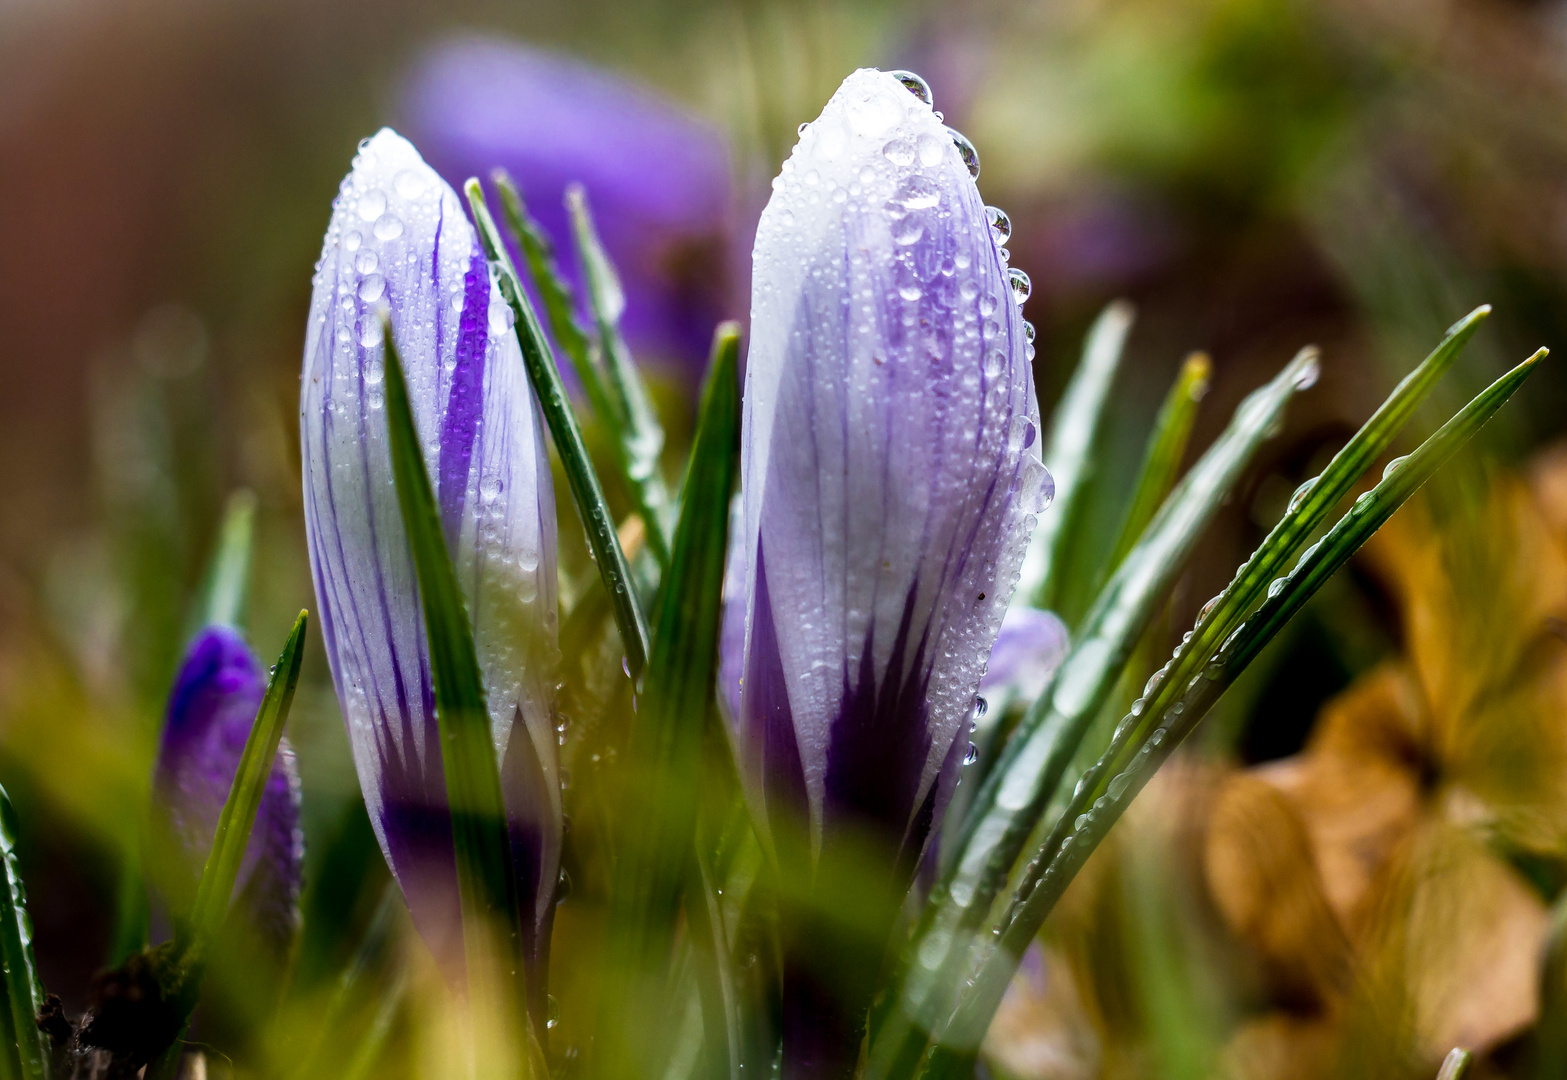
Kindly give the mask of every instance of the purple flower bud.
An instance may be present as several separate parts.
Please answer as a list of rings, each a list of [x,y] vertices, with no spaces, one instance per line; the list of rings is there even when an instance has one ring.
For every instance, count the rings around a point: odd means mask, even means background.
[[[301,430],[307,534],[323,636],[372,825],[419,929],[447,970],[461,970],[460,924],[453,848],[422,610],[391,471],[383,398],[384,360],[378,312],[387,309],[405,367],[410,400],[451,553],[474,631],[507,803],[530,952],[545,947],[560,856],[561,828],[553,684],[558,664],[554,501],[541,421],[504,303],[457,195],[400,135],[385,129],[362,145],[336,199],[316,274],[304,355]]]
[[[744,531],[735,558],[744,560],[745,636],[741,658],[726,648],[725,695],[738,683],[737,747],[758,819],[776,839],[783,819],[805,814],[814,851],[843,824],[874,828],[900,850],[899,868],[911,874],[956,782],[979,685],[1038,512],[1047,505],[1053,485],[1039,458],[1038,415],[1024,323],[972,175],[977,167],[928,105],[891,74],[865,69],[849,76],[785,162],[759,226],[753,262],[753,312],[744,407],[743,456]]]
[[[267,684],[264,670],[236,631],[215,625],[202,631],[190,645],[172,690],[153,782],[154,817],[173,850],[154,852],[153,878],[159,894],[178,911],[190,904]],[[304,843],[299,824],[300,788],[293,753],[284,740],[267,783],[235,889],[250,925],[272,944],[284,948],[298,927]]]
[[[581,183],[588,192],[602,240],[615,263],[628,299],[622,327],[631,345],[652,360],[678,361],[695,375],[699,371],[716,322],[730,314],[724,268],[732,226],[728,150],[720,132],[640,87],[583,63],[510,41],[470,37],[445,42],[427,53],[409,79],[402,104],[408,125],[436,168],[455,183],[474,175],[486,178],[496,166],[507,169],[520,186],[532,213],[554,239],[562,266],[581,286],[580,268],[569,254],[571,233],[562,197],[569,184]]]

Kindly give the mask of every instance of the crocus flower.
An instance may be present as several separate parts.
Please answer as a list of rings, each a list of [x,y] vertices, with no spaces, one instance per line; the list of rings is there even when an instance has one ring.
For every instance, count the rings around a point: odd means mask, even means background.
[[[1039,455],[1038,412],[1030,368],[1032,351],[1018,303],[1027,279],[1008,265],[976,187],[977,157],[966,139],[942,126],[919,79],[865,69],[849,76],[786,161],[760,222],[753,261],[753,311],[742,434],[744,530],[736,557],[743,559],[746,614],[736,744],[755,815],[785,865],[810,872],[840,839],[874,833],[896,852],[887,867],[891,890],[905,889],[959,775],[977,692],[1035,522],[1052,489]],[[841,1070],[844,1046],[790,1048],[792,1020],[785,1000],[785,1075],[831,1075]],[[802,1039],[824,1039],[821,1018],[801,1016]]]
[[[213,625],[201,631],[189,647],[171,693],[153,783],[154,815],[171,850],[156,852],[158,867],[154,877],[160,894],[179,910],[191,901],[266,687],[266,672],[236,631]],[[238,878],[235,893],[249,923],[267,945],[284,948],[298,928],[304,842],[299,824],[300,788],[293,754],[285,739],[273,765]]]
[[[558,253],[570,252],[570,231],[562,193],[574,181],[586,187],[604,245],[616,264],[627,296],[623,325],[629,343],[649,360],[675,361],[697,374],[716,322],[730,313],[723,272],[732,224],[728,148],[718,131],[640,87],[583,63],[507,40],[466,37],[441,43],[423,57],[408,81],[402,108],[408,127],[439,171],[454,182],[504,166],[521,187],[531,212],[554,240]],[[580,269],[569,256],[560,259],[563,269],[581,285]]]
[[[378,313],[387,310],[404,363],[412,410],[475,637],[510,822],[529,955],[540,966],[547,946],[562,833],[553,692],[557,636],[554,502],[541,422],[504,304],[458,197],[404,138],[386,128],[362,145],[336,200],[316,274],[304,355],[301,424],[306,526],[323,636],[372,825],[422,935],[449,970],[462,970],[454,854],[421,606],[391,471],[383,404],[384,360]],[[529,989],[542,1007],[541,977]]]

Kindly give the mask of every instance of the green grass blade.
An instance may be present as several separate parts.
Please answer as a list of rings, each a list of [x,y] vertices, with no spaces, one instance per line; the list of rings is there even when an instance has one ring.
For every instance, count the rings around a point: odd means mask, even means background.
[[[47,1080],[49,1073],[49,1052],[35,1018],[44,1002],[44,992],[37,973],[32,944],[32,925],[18,863],[16,847],[19,829],[14,809],[6,792],[0,787],[0,850],[6,879],[0,897],[0,983],[5,995],[5,1008],[0,1020],[0,1032],[4,1039],[4,1047],[0,1049],[0,1066],[10,1075],[27,1080]]]
[[[958,1007],[940,1040],[961,1054],[976,1048],[1023,953],[1072,879],[1138,792],[1246,666],[1304,604],[1418,488],[1491,418],[1547,354],[1543,349],[1481,393],[1408,457],[1391,465],[1375,488],[1361,496],[1320,542],[1305,550],[1293,571],[1268,586],[1266,599],[1163,709],[1135,711],[1123,724],[1105,755],[1083,776],[1084,812],[1068,809],[1040,850],[1035,873],[1027,874],[1014,902],[998,927],[1000,938],[961,987]],[[1153,727],[1134,722],[1146,718]]]
[[[183,1048],[183,1030],[196,1006],[206,962],[206,953],[226,917],[239,871],[271,772],[299,678],[308,619],[307,611],[300,611],[270,677],[219,819],[190,913],[177,924],[172,982],[167,992],[182,1016],[182,1033],[146,1071],[147,1080],[173,1080]]]
[[[1303,349],[1271,382],[1252,394],[1238,408],[1230,425],[1175,489],[1086,615],[1078,637],[1049,687],[1026,713],[974,798],[969,815],[954,838],[957,855],[931,897],[906,955],[919,961],[907,962],[897,1005],[873,1052],[871,1076],[895,1075],[903,1055],[933,1021],[952,990],[951,967],[960,962],[971,936],[980,932],[993,904],[1087,730],[1112,690],[1130,653],[1217,510],[1232,491],[1257,450],[1281,420],[1286,405],[1301,388],[1315,380],[1316,350]]]
[[[739,424],[738,327],[730,322],[719,327],[683,487],[684,495],[670,567],[658,594],[652,649],[628,757],[637,766],[626,782],[623,839],[614,870],[606,951],[618,973],[608,977],[600,1005],[599,1052],[603,1076],[647,1075],[647,1065],[659,1055],[642,1040],[655,1039],[664,998],[662,972],[669,959],[671,939],[692,853],[698,807],[696,786],[705,729],[714,691],[730,498],[738,471]]]
[[[1540,965],[1539,1020],[1536,1025],[1535,1059],[1532,1080],[1552,1080],[1567,1075],[1567,893],[1563,893],[1552,905],[1550,924]]]
[[[225,626],[238,628],[243,620],[248,592],[257,501],[254,493],[245,488],[233,492],[228,501],[216,548],[204,582],[202,600],[199,606],[201,626]]]
[[[387,423],[392,468],[401,514],[414,562],[422,605],[448,803],[451,817],[464,936],[464,953],[470,980],[493,977],[496,944],[515,952],[521,945],[518,903],[504,800],[485,690],[464,601],[444,538],[438,506],[425,464],[391,327],[383,318]],[[499,960],[502,970],[523,975],[517,954]],[[498,992],[499,986],[480,988],[479,993]]]
[[[1107,577],[1113,573],[1132,549],[1176,482],[1199,406],[1208,389],[1212,365],[1205,353],[1196,353],[1187,358],[1157,415],[1120,532],[1103,572]]]
[[[1052,609],[1059,587],[1058,576],[1064,548],[1093,471],[1092,452],[1109,402],[1109,393],[1134,316],[1133,306],[1123,300],[1111,303],[1096,320],[1086,338],[1083,356],[1052,417],[1048,439],[1042,456],[1054,479],[1056,493],[1052,511],[1041,516],[1023,563],[1015,594],[1021,602]]]
[[[483,248],[498,274],[500,291],[513,311],[525,366],[561,461],[594,558],[612,605],[631,676],[639,678],[647,660],[648,632],[631,573],[600,484],[585,447],[548,342],[504,246],[477,179],[469,179],[464,188]]]
[[[1472,1056],[1470,1052],[1462,1048],[1454,1048],[1446,1056],[1438,1074],[1437,1080],[1462,1080],[1469,1074],[1472,1061]]]
[[[570,361],[594,412],[606,423],[613,423],[615,414],[607,396],[602,375],[594,360],[591,339],[577,318],[577,302],[572,288],[559,269],[552,242],[539,224],[528,212],[520,190],[505,169],[496,169],[490,176],[500,198],[503,219],[522,252],[534,287],[543,304],[551,336]]]
[[[608,393],[618,408],[618,429],[621,457],[632,495],[648,527],[649,546],[663,567],[669,566],[667,535],[673,515],[672,501],[657,467],[665,436],[618,324],[626,304],[619,278],[598,236],[585,193],[579,184],[570,186],[565,195],[578,257],[583,269],[589,303],[595,319]]]

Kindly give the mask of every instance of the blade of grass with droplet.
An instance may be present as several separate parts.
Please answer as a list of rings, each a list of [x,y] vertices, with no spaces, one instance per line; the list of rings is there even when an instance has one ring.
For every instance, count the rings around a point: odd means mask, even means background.
[[[1107,578],[1112,575],[1136,543],[1176,482],[1200,402],[1205,395],[1210,381],[1211,363],[1205,354],[1195,353],[1187,358],[1157,415],[1119,534],[1102,574]]]
[[[632,575],[596,473],[587,452],[548,341],[505,248],[477,179],[469,178],[464,188],[481,242],[497,273],[501,294],[512,309],[525,366],[558,453],[593,556],[610,599],[631,675],[639,678],[647,660],[648,632]]]
[[[615,424],[616,416],[607,394],[601,372],[594,362],[590,337],[577,318],[577,301],[572,288],[559,269],[552,242],[542,227],[528,212],[521,192],[505,169],[495,169],[490,176],[501,201],[502,217],[523,255],[531,280],[544,307],[544,312],[553,340],[569,359],[595,413],[605,424]]]
[[[1092,452],[1106,411],[1109,393],[1135,313],[1127,301],[1114,301],[1098,317],[1087,335],[1082,357],[1052,417],[1042,459],[1051,472],[1056,492],[1051,512],[1041,515],[1023,562],[1015,594],[1017,601],[1051,609],[1055,601],[1064,547],[1093,470]]]
[[[490,993],[505,995],[504,980],[525,976],[518,951],[522,937],[507,818],[485,689],[465,604],[446,544],[434,491],[427,472],[391,327],[383,315],[385,354],[385,401],[393,476],[419,589],[456,862],[465,956],[471,1000]],[[503,1023],[512,1006],[503,1001],[482,1001],[479,1007],[498,1009]],[[518,1000],[543,999],[518,986]],[[512,954],[494,957],[497,944]],[[545,1016],[534,1016],[535,1026],[543,1027]]]
[[[1180,689],[1206,663],[1315,530],[1372,463],[1385,452],[1402,427],[1462,349],[1491,309],[1483,305],[1452,326],[1433,352],[1399,384],[1379,408],[1332,459],[1321,475],[1300,487],[1280,521],[1237,572],[1228,587],[1205,606],[1194,629],[1169,662],[1150,681],[1129,720],[1133,732],[1149,732],[1151,720],[1171,704]],[[1065,822],[1082,815],[1094,796],[1088,789],[1076,790],[1062,815]],[[1061,779],[1057,772],[1042,795],[1047,800]],[[1025,892],[1033,886],[1026,874],[1019,888]],[[1070,683],[1071,673],[1064,670],[1057,682]]]
[[[1469,1074],[1472,1061],[1472,1055],[1468,1050],[1454,1047],[1446,1056],[1438,1074],[1437,1080],[1463,1080]]]
[[[308,618],[307,612],[301,610],[269,677],[268,685],[246,741],[231,787],[222,809],[189,916],[177,923],[170,998],[181,1015],[181,1034],[146,1071],[147,1080],[172,1080],[183,1049],[183,1032],[197,1003],[208,948],[220,929],[228,908],[288,716],[299,677]]]
[[[0,787],[0,856],[6,880],[0,886],[0,987],[5,995],[4,1009],[0,1011],[0,1035],[4,1044],[0,1049],[0,1065],[7,1074],[27,1080],[48,1080],[50,1055],[36,1018],[44,1002],[44,993],[37,972],[32,943],[32,925],[19,867],[16,847],[19,830],[16,815],[7,793]]]
[[[873,1047],[869,1077],[896,1075],[907,1055],[923,1046],[923,1037],[951,991],[951,967],[964,956],[967,938],[978,932],[1087,729],[1112,690],[1126,660],[1216,512],[1231,492],[1259,447],[1281,421],[1285,407],[1299,389],[1315,378],[1316,350],[1304,348],[1271,382],[1249,396],[1237,409],[1230,425],[1177,486],[1084,618],[1079,637],[1044,693],[1030,706],[979,789],[955,841],[959,853],[928,901],[907,951],[897,1003]]]
[[[605,952],[624,977],[608,977],[600,1003],[597,1053],[606,1076],[643,1075],[657,1051],[636,1042],[655,1036],[663,997],[648,998],[646,988],[664,985],[658,974],[668,962],[670,943],[692,853],[698,804],[694,783],[715,682],[730,498],[738,471],[739,423],[738,326],[729,322],[719,328],[686,473],[670,569],[658,591],[652,650],[627,758],[638,767],[624,782],[624,832],[614,869]]]
[[[1079,869],[1142,787],[1258,653],[1344,563],[1462,446],[1495,414],[1547,354],[1543,348],[1481,393],[1352,506],[1318,543],[1311,546],[1256,610],[1226,640],[1216,655],[1182,687],[1179,695],[1155,715],[1153,729],[1122,725],[1106,754],[1083,777],[1089,811],[1080,815],[1065,814],[1040,850],[1037,873],[1027,875],[1014,902],[998,926],[998,936],[982,952],[972,977],[960,980],[957,1006],[948,1025],[936,1028],[943,1050],[927,1057],[921,1077],[945,1077],[974,1054],[1020,958]]]
[[[571,219],[576,251],[583,270],[589,304],[595,318],[607,389],[619,410],[619,439],[622,461],[633,498],[648,527],[649,545],[663,567],[669,564],[667,539],[674,512],[672,501],[658,468],[665,437],[649,399],[647,390],[618,326],[626,302],[620,280],[598,236],[584,189],[576,184],[566,190],[565,201]]]

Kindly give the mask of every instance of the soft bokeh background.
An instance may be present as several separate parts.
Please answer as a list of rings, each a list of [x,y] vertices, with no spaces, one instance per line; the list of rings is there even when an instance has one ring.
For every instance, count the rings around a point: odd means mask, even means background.
[[[3,0],[0,10],[0,772],[26,824],[22,845],[46,981],[78,1008],[112,938],[120,853],[134,829],[165,692],[227,491],[247,485],[260,495],[260,538],[249,628],[260,654],[275,654],[295,610],[312,602],[300,524],[295,402],[310,275],[333,195],[358,140],[386,123],[406,129],[434,123],[412,89],[432,50],[484,36],[530,43],[636,80],[704,123],[731,175],[722,216],[669,274],[694,285],[711,317],[744,316],[749,227],[795,134],[854,66],[911,67],[931,82],[937,107],[979,147],[984,197],[1012,213],[1014,262],[1034,278],[1026,313],[1039,327],[1038,381],[1046,410],[1067,378],[1086,324],[1109,299],[1127,295],[1139,306],[1091,517],[1112,522],[1160,395],[1188,350],[1209,351],[1216,375],[1193,442],[1203,447],[1243,395],[1308,341],[1323,347],[1323,373],[1218,525],[1173,603],[1171,627],[1186,626],[1305,479],[1457,317],[1483,301],[1497,310],[1442,389],[1427,425],[1538,346],[1567,342],[1567,6],[1547,0],[1068,0],[1032,3],[575,0],[571,4],[302,0]],[[1035,1075],[1204,1075],[1247,1017],[1267,1017],[1280,1000],[1314,1018],[1354,1006],[1225,972],[1260,962],[1233,931],[1206,955],[1168,914],[1191,892],[1192,918],[1219,925],[1232,897],[1184,864],[1174,839],[1112,882],[1133,932],[1071,938],[1082,972],[1181,937],[1186,951],[1124,993],[1085,977],[1025,1033],[1076,1017]],[[1224,770],[1288,757],[1303,747],[1325,702],[1408,650],[1410,582],[1391,578],[1389,558],[1362,560],[1322,595],[1215,716],[1201,768]],[[302,962],[329,969],[334,928],[365,917],[379,875],[320,650],[314,650],[291,727],[304,776],[313,912]],[[1460,465],[1446,502],[1404,537],[1479,535],[1498,512],[1478,492],[1482,476],[1511,476],[1567,429],[1567,378],[1553,359],[1485,433],[1483,453]],[[1546,828],[1495,846],[1541,909],[1556,893],[1563,838],[1551,811]],[[702,354],[671,337],[658,347],[664,408],[677,444]],[[1422,588],[1452,579],[1494,598],[1485,577],[1522,555],[1504,536],[1488,561],[1432,563]],[[1492,604],[1482,640],[1535,633],[1541,611]],[[1560,738],[1561,700],[1543,707],[1542,746]],[[1494,1045],[1519,1036],[1529,1017],[1485,1028]],[[1153,1048],[1106,1059],[1096,1040]],[[1413,661],[1462,666],[1474,651]],[[1152,903],[1166,921],[1133,918]],[[1442,625],[1472,617],[1458,604]]]

